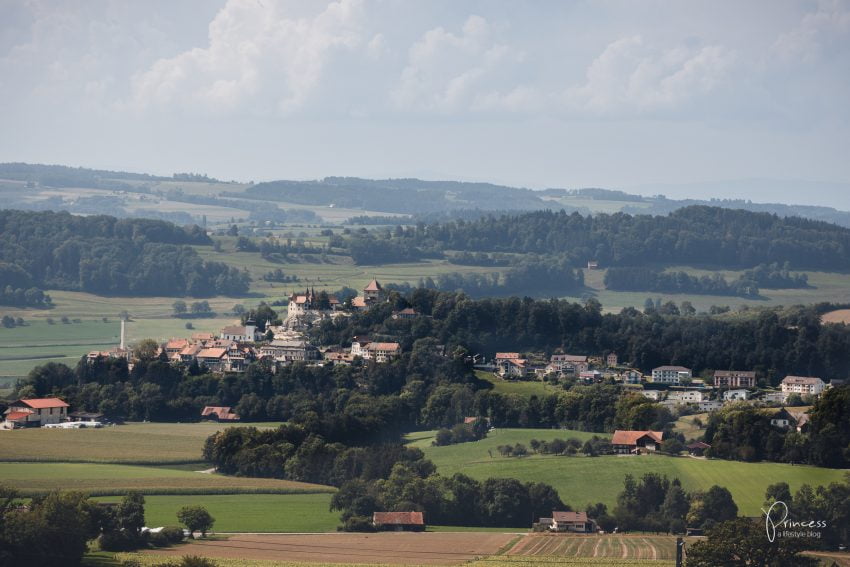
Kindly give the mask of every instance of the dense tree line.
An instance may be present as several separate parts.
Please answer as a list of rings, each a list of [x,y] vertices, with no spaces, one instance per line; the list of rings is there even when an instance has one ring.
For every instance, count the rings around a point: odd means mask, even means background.
[[[690,275],[683,271],[667,272],[656,269],[641,267],[612,267],[607,269],[604,279],[604,283],[607,289],[619,291],[650,291],[657,292],[756,297],[760,294],[757,283],[752,279],[740,278],[730,283],[720,274],[697,276]]]
[[[184,228],[162,221],[139,219],[122,220],[107,216],[77,217],[67,213],[7,211],[0,211],[0,262],[16,266],[38,287],[78,290],[101,294],[174,295],[205,296],[219,294],[239,294],[247,291],[250,277],[245,273],[221,263],[204,261],[189,244],[211,244],[205,232],[197,226]]]
[[[760,264],[751,270],[747,270],[741,277],[742,280],[747,280],[755,282],[760,288],[772,289],[805,288],[809,286],[807,274],[797,274],[790,272],[789,263],[787,262],[781,266],[777,263],[769,264]]]
[[[706,442],[712,445],[708,452],[710,456],[732,460],[755,461],[805,462],[819,466],[842,468],[850,467],[850,386],[842,386],[829,389],[816,400],[810,412],[808,433],[799,433],[793,425],[787,429],[771,425],[772,412],[744,405],[737,405],[714,412],[709,418],[704,438]]]
[[[390,234],[376,233],[387,245],[406,252],[409,258],[441,255],[445,249],[473,252],[504,252],[566,255],[576,266],[592,260],[603,266],[641,266],[649,264],[697,264],[739,269],[757,265],[789,262],[795,269],[814,269],[841,270],[850,268],[850,229],[822,222],[793,217],[785,218],[770,214],[703,206],[694,206],[678,210],[662,217],[621,214],[585,216],[575,213],[539,211],[513,215],[488,216],[472,221],[461,220],[404,227]]]
[[[423,511],[428,524],[443,525],[504,527],[527,528],[533,519],[550,515],[553,510],[570,510],[569,506],[562,502],[556,490],[548,484],[535,482],[524,482],[508,478],[491,478],[479,481],[459,473],[451,477],[445,477],[435,474],[425,475],[420,468],[401,462],[395,465],[387,478],[368,481],[357,479],[345,483],[332,498],[331,509],[342,511],[343,530],[372,531],[371,516],[374,511]]]
[[[511,269],[503,273],[453,273],[441,274],[434,278],[430,276],[417,282],[419,288],[447,291],[461,291],[472,297],[502,296],[514,294],[544,295],[549,294],[553,295],[576,292],[584,288],[584,275],[580,270],[576,270],[563,258],[543,258],[533,256],[516,261]],[[409,292],[414,288],[409,284],[388,284],[386,289],[393,289],[404,292]]]
[[[7,284],[4,289],[0,284],[0,305],[4,305],[20,307],[48,308],[53,305],[50,295],[45,293],[40,289],[35,287],[31,287],[27,289],[21,288],[14,288]]]

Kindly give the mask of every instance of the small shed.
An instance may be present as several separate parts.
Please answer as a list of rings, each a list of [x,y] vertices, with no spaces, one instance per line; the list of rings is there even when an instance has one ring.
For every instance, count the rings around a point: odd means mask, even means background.
[[[697,441],[689,444],[686,447],[690,455],[699,457],[703,456],[705,451],[711,447],[710,445],[701,441]]]

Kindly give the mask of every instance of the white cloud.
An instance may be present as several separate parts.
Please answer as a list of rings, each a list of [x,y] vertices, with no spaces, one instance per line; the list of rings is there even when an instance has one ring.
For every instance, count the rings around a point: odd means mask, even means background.
[[[350,50],[362,44],[361,18],[362,12],[359,0],[339,0],[331,3],[316,15],[296,17],[285,2],[272,0],[229,0],[209,25],[209,41],[207,47],[188,50],[174,57],[158,60],[148,69],[133,76],[133,101],[137,107],[177,105],[190,108],[198,105],[213,113],[241,110],[260,113],[274,112],[289,113],[303,106],[321,81],[323,71],[336,50]]]
[[[795,28],[781,35],[772,46],[772,51],[782,59],[789,61],[800,60],[806,62],[810,62],[819,58],[831,50],[840,50],[846,53],[848,49],[848,36],[850,36],[850,11],[847,3],[833,0],[820,2],[816,11],[805,14]]]
[[[407,63],[391,98],[400,109],[445,112],[453,112],[471,109],[492,109],[496,106],[515,104],[521,97],[516,85],[502,84],[510,81],[511,67],[522,61],[523,54],[509,46],[494,39],[494,30],[487,20],[477,15],[467,17],[460,34],[456,34],[439,27],[427,31],[409,50]]]
[[[675,108],[679,105],[713,91],[723,82],[734,62],[734,53],[719,45],[711,45],[695,48],[682,45],[661,49],[648,44],[639,34],[619,39],[609,44],[599,56],[588,66],[585,84],[567,90],[567,105],[575,110],[606,114],[640,113]]]

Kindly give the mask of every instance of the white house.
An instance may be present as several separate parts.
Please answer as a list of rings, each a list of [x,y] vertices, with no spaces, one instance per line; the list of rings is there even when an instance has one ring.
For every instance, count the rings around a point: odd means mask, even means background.
[[[640,393],[645,397],[652,400],[656,401],[660,400],[661,396],[661,391],[657,390],[641,390]]]
[[[821,394],[825,388],[824,382],[820,378],[814,377],[786,376],[782,381],[781,386],[782,392],[787,394],[796,393],[802,395],[812,395],[816,396]]]
[[[723,392],[722,396],[724,401],[728,401],[747,400],[750,398],[750,394],[748,390],[744,389],[736,389],[734,390],[728,390]]]
[[[702,402],[708,398],[708,394],[700,391],[690,390],[683,391],[673,391],[668,394],[668,399],[675,400],[685,403],[698,403]]]
[[[714,400],[706,400],[698,404],[698,409],[702,412],[710,412],[718,410],[722,407],[722,402]]]
[[[681,366],[662,366],[653,369],[651,377],[649,381],[653,383],[672,384],[680,384],[682,380],[692,378],[692,370]]]

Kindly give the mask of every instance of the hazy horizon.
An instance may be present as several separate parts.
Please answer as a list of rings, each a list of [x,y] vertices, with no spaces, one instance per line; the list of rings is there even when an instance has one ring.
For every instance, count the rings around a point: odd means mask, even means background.
[[[0,94],[7,134],[0,141],[0,161],[19,161],[163,174],[190,171],[236,180],[315,179],[333,175],[482,181],[519,187],[602,187],[649,195],[660,192],[671,198],[739,198],[762,202],[823,205],[850,210],[850,161],[846,157],[850,116],[850,4],[835,2],[680,3],[671,1],[538,3],[518,9],[516,3],[483,1],[411,3],[392,0],[319,2],[238,0],[132,3],[112,1],[0,2]]]

